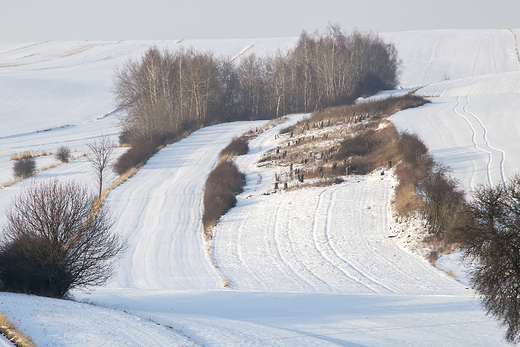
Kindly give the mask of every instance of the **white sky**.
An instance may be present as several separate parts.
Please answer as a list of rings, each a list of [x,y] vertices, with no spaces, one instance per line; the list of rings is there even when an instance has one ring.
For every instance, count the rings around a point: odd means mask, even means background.
[[[280,0],[74,0],[0,0],[0,42],[29,42],[51,40],[69,41],[78,40],[163,39],[167,40],[185,38],[193,39],[287,37],[298,36],[303,29],[312,32],[316,30],[323,31],[329,22],[340,24],[342,28],[349,31],[354,28],[380,32],[437,29],[495,29],[520,28],[520,0]]]

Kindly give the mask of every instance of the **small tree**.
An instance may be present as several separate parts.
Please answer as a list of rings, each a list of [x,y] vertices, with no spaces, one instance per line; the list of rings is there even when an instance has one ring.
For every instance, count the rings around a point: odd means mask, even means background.
[[[488,313],[500,321],[501,325],[507,327],[506,341],[516,343],[520,342],[520,176],[515,176],[506,186],[488,187],[480,187],[474,192],[473,201],[468,204],[465,215],[454,237],[455,241],[460,242],[463,254],[474,265],[470,271],[470,280],[473,288],[481,297],[482,303]]]
[[[60,146],[58,149],[56,154],[55,155],[56,159],[61,161],[62,163],[66,163],[70,160],[71,154],[71,150],[66,146]]]
[[[20,178],[26,178],[32,176],[36,171],[36,162],[34,158],[32,157],[27,157],[15,160],[13,167],[13,173],[15,177]]]
[[[13,201],[11,206],[7,211],[7,222],[3,228],[0,250],[0,284],[3,290],[63,298],[70,289],[104,284],[113,274],[116,264],[116,256],[124,250],[124,242],[120,236],[111,232],[113,222],[106,208],[102,208],[96,213],[92,210],[96,197],[88,192],[86,188],[71,182],[62,183],[57,180],[35,183],[26,187],[22,191]]]
[[[98,197],[100,199],[102,194],[103,182],[105,170],[109,167],[110,162],[113,152],[114,146],[108,137],[104,135],[99,137],[99,138],[87,143],[87,145],[92,152],[92,154],[86,157],[91,164],[96,174],[99,188],[99,192]]]

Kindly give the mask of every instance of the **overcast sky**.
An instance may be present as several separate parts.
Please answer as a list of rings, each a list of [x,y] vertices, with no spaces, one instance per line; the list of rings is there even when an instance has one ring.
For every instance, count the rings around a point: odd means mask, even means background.
[[[312,32],[316,30],[323,31],[329,23],[337,23],[348,31],[357,28],[364,31],[385,32],[436,29],[490,29],[520,28],[520,0],[296,0],[142,0],[0,0],[0,42],[28,42],[52,40],[68,41],[79,40],[148,40],[152,39],[167,40],[184,38],[195,39],[257,38],[298,36],[303,29]]]

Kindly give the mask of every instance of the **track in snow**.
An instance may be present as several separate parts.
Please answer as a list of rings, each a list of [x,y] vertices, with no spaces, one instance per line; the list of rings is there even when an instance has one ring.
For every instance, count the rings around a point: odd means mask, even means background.
[[[501,184],[505,185],[504,165],[505,159],[505,152],[492,146],[491,145],[487,137],[488,130],[484,124],[475,113],[469,112],[467,109],[470,103],[469,97],[465,96],[465,104],[461,107],[460,97],[457,98],[457,104],[454,109],[455,113],[464,119],[472,131],[472,141],[476,150],[486,153],[488,157],[487,164],[487,182],[490,187],[493,187],[493,182],[492,177],[498,175],[501,179]],[[474,186],[476,182],[472,181],[472,186]]]

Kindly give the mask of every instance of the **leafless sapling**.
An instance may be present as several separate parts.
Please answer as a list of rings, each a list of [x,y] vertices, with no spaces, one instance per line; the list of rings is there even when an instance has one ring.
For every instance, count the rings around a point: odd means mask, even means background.
[[[99,190],[98,198],[101,199],[103,185],[104,175],[106,171],[110,164],[114,148],[113,144],[110,140],[108,136],[104,135],[92,141],[87,143],[87,145],[92,152],[92,154],[88,155],[87,159],[91,164],[95,172],[98,184]]]

